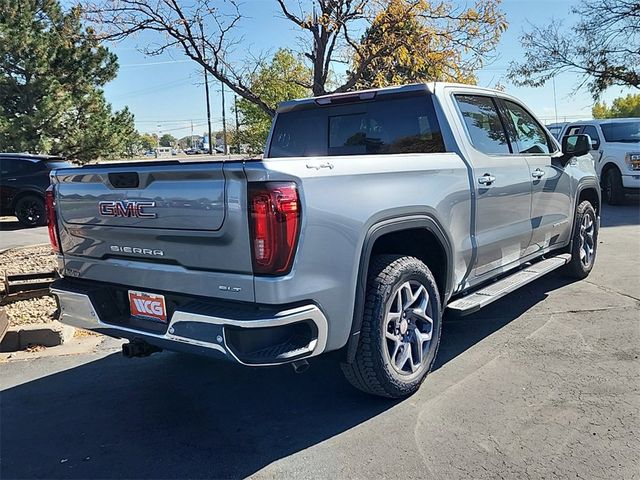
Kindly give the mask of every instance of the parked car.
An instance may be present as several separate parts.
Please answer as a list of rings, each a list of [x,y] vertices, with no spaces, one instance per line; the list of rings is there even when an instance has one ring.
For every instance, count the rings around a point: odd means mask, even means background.
[[[563,131],[568,122],[561,122],[557,123],[554,123],[546,125],[547,128],[552,135],[558,140],[561,138],[562,131]]]
[[[613,205],[622,203],[627,193],[640,193],[640,118],[621,118],[617,119],[597,120],[588,120],[569,123],[562,132],[563,137],[578,134],[584,134],[589,135],[592,148],[591,154],[600,180],[606,202]]]
[[[44,203],[45,191],[49,185],[49,173],[54,168],[72,166],[62,157],[24,154],[16,153],[0,153],[0,215],[15,216],[22,225],[30,227],[46,225],[45,207]]]
[[[86,166],[70,175],[67,169],[56,170],[49,203],[56,218],[50,229],[53,248],[59,252],[61,278],[51,287],[60,302],[62,322],[131,341],[122,348],[125,356],[144,356],[161,349],[195,352],[251,366],[291,363],[297,371],[305,370],[311,357],[337,350],[346,378],[363,392],[400,398],[415,392],[433,365],[440,339],[444,309],[457,316],[471,313],[558,267],[574,278],[585,278],[593,269],[598,241],[600,193],[586,135],[567,136],[561,146],[519,100],[502,92],[464,85],[432,83],[340,94],[287,102],[279,106],[263,159],[198,162]]]

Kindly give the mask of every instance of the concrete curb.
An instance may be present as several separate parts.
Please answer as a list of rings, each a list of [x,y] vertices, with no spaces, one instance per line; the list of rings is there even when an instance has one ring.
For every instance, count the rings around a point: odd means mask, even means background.
[[[29,345],[41,345],[47,347],[52,347],[62,345],[68,342],[74,337],[76,329],[56,321],[46,323],[30,324],[10,327],[6,333],[0,344],[0,352],[5,353],[10,352],[14,352],[26,349]]]

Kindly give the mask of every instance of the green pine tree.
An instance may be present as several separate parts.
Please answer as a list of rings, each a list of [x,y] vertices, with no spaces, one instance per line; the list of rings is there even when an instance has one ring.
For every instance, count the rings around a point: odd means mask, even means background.
[[[0,0],[0,151],[11,151],[58,154],[82,161],[129,154],[136,137],[132,114],[126,109],[114,113],[105,100],[102,87],[116,76],[118,67],[116,56],[100,43],[91,28],[85,28],[81,21],[81,12],[77,7],[65,13],[57,0]]]

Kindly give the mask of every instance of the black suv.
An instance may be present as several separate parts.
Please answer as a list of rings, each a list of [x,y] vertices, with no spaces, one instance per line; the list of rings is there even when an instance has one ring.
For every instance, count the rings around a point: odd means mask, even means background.
[[[12,153],[0,153],[0,215],[15,215],[21,224],[28,226],[40,226],[46,224],[44,200],[45,191],[49,185],[49,173],[52,169],[62,167],[69,167],[70,163],[61,157]]]

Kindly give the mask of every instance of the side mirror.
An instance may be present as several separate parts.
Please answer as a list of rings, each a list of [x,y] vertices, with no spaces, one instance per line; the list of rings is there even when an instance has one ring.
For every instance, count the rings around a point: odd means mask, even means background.
[[[568,163],[570,158],[582,156],[588,154],[592,148],[590,136],[583,134],[573,135],[565,136],[562,140],[562,152]]]

